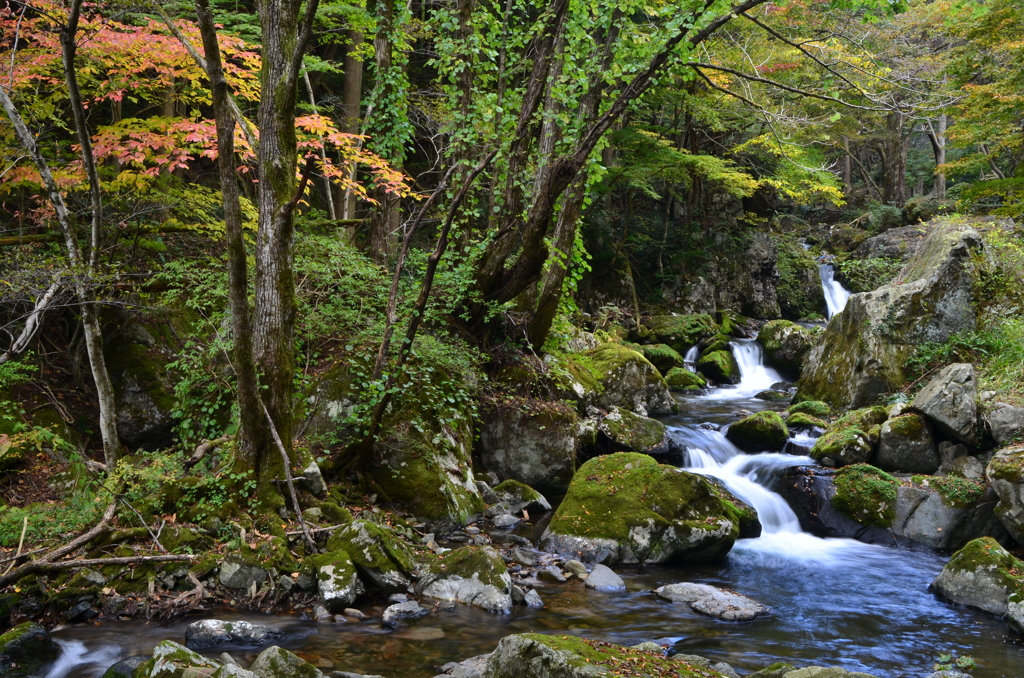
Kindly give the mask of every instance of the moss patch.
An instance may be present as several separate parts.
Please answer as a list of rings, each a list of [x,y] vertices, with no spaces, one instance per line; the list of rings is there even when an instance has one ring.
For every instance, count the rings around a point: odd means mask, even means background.
[[[1024,594],[1024,563],[1010,554],[994,539],[990,537],[984,537],[971,541],[959,551],[953,555],[946,567],[955,572],[974,572],[980,569],[989,570],[996,573],[1005,587],[1019,595]]]
[[[646,327],[641,334],[643,338],[653,339],[660,343],[666,344],[678,352],[683,353],[702,340],[715,334],[719,331],[719,324],[709,314],[678,315],[653,316],[645,323]]]
[[[677,676],[681,678],[722,678],[722,674],[714,671],[700,668],[681,661],[655,655],[641,649],[631,648],[600,641],[581,638],[574,636],[556,636],[528,633],[522,637],[564,653],[570,653],[575,656],[568,659],[568,663],[577,668],[587,665],[604,669],[616,676],[643,678]]]
[[[907,413],[888,420],[889,429],[894,433],[900,436],[917,438],[925,428],[925,423],[922,417],[913,413]]]
[[[696,366],[698,371],[712,381],[719,383],[738,383],[740,376],[738,364],[730,350],[719,350],[706,354],[698,360]]]
[[[666,344],[654,344],[656,345],[643,346],[641,350],[645,358],[653,364],[663,375],[673,368],[678,368],[684,366],[684,360],[681,354]]]
[[[981,499],[985,492],[985,484],[957,476],[940,477],[936,476],[913,476],[911,480],[916,484],[935,489],[939,494],[945,504],[954,508],[965,509],[971,507]]]
[[[786,424],[778,413],[773,411],[763,411],[747,416],[732,424],[726,433],[726,437],[738,447],[746,451],[780,451],[789,437],[789,432]]]
[[[676,367],[669,371],[664,377],[671,391],[692,391],[699,390],[707,386],[707,381],[700,375],[683,368]]]
[[[832,505],[842,514],[866,526],[889,527],[894,519],[899,481],[887,473],[867,464],[857,464],[843,468],[837,472],[834,478],[836,492],[831,501]]]
[[[789,414],[785,421],[788,427],[793,428],[806,428],[815,427],[824,429],[828,427],[828,422],[806,413],[800,412]]]
[[[827,403],[820,401],[807,400],[802,402],[797,403],[791,406],[788,411],[792,414],[796,414],[800,413],[822,418],[827,417],[831,415],[831,409]]]
[[[471,547],[467,546],[439,556],[431,566],[431,570],[434,574],[442,576],[459,576],[466,579],[478,578],[483,584],[493,586],[503,592],[508,589],[507,570],[506,564],[499,553],[490,547]]]
[[[990,462],[987,468],[987,474],[994,480],[1004,480],[1014,484],[1024,483],[1024,444],[1014,448],[1001,450]]]
[[[613,445],[621,450],[648,453],[658,450],[664,445],[666,434],[666,429],[665,425],[654,419],[638,415],[621,408],[614,408],[613,411],[600,420],[599,429],[611,441]]]

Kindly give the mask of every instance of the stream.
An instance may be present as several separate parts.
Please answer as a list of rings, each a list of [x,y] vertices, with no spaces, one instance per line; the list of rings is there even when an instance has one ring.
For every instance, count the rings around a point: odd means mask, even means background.
[[[938,554],[869,545],[846,539],[821,539],[801,531],[797,517],[783,499],[771,489],[780,468],[814,463],[809,457],[781,454],[743,454],[726,439],[720,429],[751,411],[784,407],[752,397],[782,379],[762,362],[760,345],[751,340],[737,340],[732,347],[743,376],[740,384],[697,396],[678,396],[681,414],[661,418],[687,450],[685,465],[691,471],[716,477],[758,511],[764,532],[759,538],[740,540],[723,563],[694,566],[616,568],[628,587],[625,593],[596,593],[575,580],[565,584],[541,583],[537,588],[546,605],[541,611],[518,607],[508,616],[496,616],[464,605],[408,623],[395,632],[385,632],[377,622],[319,624],[290,616],[242,615],[228,611],[214,613],[224,619],[245,619],[281,628],[288,635],[279,643],[327,672],[338,670],[412,678],[430,678],[442,664],[489,652],[507,634],[526,632],[573,634],[625,644],[656,640],[671,650],[728,662],[744,674],[781,660],[797,665],[834,665],[887,678],[925,678],[941,652],[973,656],[978,662],[974,678],[1020,678],[1024,673],[1024,644],[1008,635],[1005,621],[939,601],[927,588],[947,560]],[[199,616],[162,624],[133,621],[67,626],[52,633],[66,651],[42,678],[95,678],[119,658],[149,653],[160,640],[183,642],[185,627]],[[678,581],[695,581],[731,588],[772,607],[772,617],[745,624],[718,622],[652,596],[651,589]],[[249,663],[260,651],[221,645],[210,656],[226,651]],[[385,604],[362,604],[360,609],[379,620]],[[791,442],[805,449],[811,439],[802,435]]]

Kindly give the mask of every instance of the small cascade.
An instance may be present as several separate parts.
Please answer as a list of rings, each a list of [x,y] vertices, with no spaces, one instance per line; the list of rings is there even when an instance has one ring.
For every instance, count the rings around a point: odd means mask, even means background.
[[[99,675],[113,664],[117,662],[121,654],[121,648],[115,645],[103,645],[90,651],[80,640],[72,640],[54,639],[61,648],[61,653],[58,658],[45,674],[45,678],[64,678],[74,672],[78,675]]]
[[[829,320],[844,309],[851,293],[843,287],[839,282],[834,279],[834,269],[832,265],[827,263],[823,263],[818,266],[819,273],[827,306],[827,312]]]
[[[699,349],[699,345],[695,345],[686,352],[684,359],[684,368],[691,372],[696,372],[696,363],[699,357],[700,352]]]
[[[769,389],[775,384],[785,380],[778,372],[763,363],[763,349],[757,341],[752,339],[736,339],[729,344],[740,371],[741,382],[735,386],[713,390],[707,397],[715,400],[750,398],[762,391]]]

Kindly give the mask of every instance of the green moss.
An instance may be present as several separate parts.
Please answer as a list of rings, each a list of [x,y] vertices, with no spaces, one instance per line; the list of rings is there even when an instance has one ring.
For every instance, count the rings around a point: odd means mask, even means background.
[[[870,292],[890,283],[895,279],[903,266],[903,260],[890,258],[846,259],[834,262],[835,266],[838,270],[839,278],[845,287],[853,293]]]
[[[828,422],[806,413],[802,412],[792,413],[785,420],[788,427],[793,428],[799,428],[816,427],[824,429],[828,427]]]
[[[681,391],[698,390],[707,386],[707,381],[700,375],[683,368],[678,367],[672,369],[664,377],[671,391]]]
[[[773,235],[772,238],[775,243],[777,254],[776,267],[780,275],[775,284],[781,312],[784,317],[796,319],[810,317],[820,314],[823,301],[816,261],[812,253],[804,249],[794,236],[789,234]]]
[[[987,468],[987,474],[994,480],[1005,480],[1014,484],[1024,483],[1024,445],[1016,449],[1001,450],[990,462]]]
[[[980,569],[987,570],[1001,579],[1004,586],[1018,595],[1024,594],[1024,563],[1010,554],[994,539],[990,537],[983,537],[970,542],[952,556],[946,567],[955,572],[974,572]]]
[[[889,429],[896,434],[905,437],[918,437],[924,429],[925,423],[923,419],[919,415],[911,413],[907,413],[888,420]]]
[[[684,353],[702,340],[719,332],[719,326],[712,316],[705,314],[695,314],[693,315],[673,315],[655,316],[646,322],[646,327],[642,332],[643,336],[655,339],[661,343],[667,344],[679,353]]]
[[[729,350],[729,344],[732,338],[727,335],[723,334],[717,334],[709,339],[701,351],[701,355],[703,355],[717,351]]]
[[[795,323],[787,320],[774,320],[765,324],[759,332],[757,338],[767,352],[775,352],[782,349],[782,340],[785,336],[787,332],[796,329],[804,329]]]
[[[835,422],[833,426],[837,428],[850,426],[868,430],[874,426],[883,424],[888,419],[888,412],[886,408],[881,406],[874,406],[850,411]]]
[[[660,373],[665,374],[670,370],[674,368],[678,368],[684,366],[684,360],[682,355],[667,345],[663,344],[656,344],[641,347],[644,357],[656,367]]]
[[[899,482],[892,476],[872,466],[865,464],[856,464],[842,469],[835,474],[834,479],[836,491],[830,502],[842,514],[866,526],[889,527],[894,519]]]
[[[965,509],[974,505],[981,499],[985,492],[985,484],[961,477],[949,475],[944,477],[934,476],[913,476],[912,481],[917,484],[935,489],[939,494],[945,504],[954,508]]]
[[[789,409],[790,414],[806,414],[821,418],[828,417],[831,413],[831,409],[828,404],[821,401],[808,400],[794,404]]]
[[[795,667],[784,662],[776,662],[748,676],[747,678],[783,678],[788,673],[796,670]]]
[[[726,433],[726,437],[741,449],[748,451],[781,450],[789,437],[789,432],[786,424],[778,413],[773,411],[761,411],[748,416],[732,424]]]
[[[384,526],[365,520],[356,520],[344,528],[335,532],[329,540],[327,546],[330,551],[346,551],[360,572],[368,575],[370,579],[379,583],[397,586],[397,582],[403,581],[415,571],[415,563],[411,549],[396,535]]]
[[[658,421],[650,418],[638,415],[621,408],[614,408],[612,412],[602,419],[599,426],[602,432],[616,444],[636,452],[648,452],[663,445],[665,440],[666,432],[665,425]]]
[[[719,383],[737,383],[740,377],[739,368],[731,351],[725,350],[710,352],[697,360],[696,369],[712,381]]]
[[[505,495],[509,495],[522,502],[529,502],[539,500],[543,497],[541,494],[524,483],[513,479],[507,479],[493,488],[493,491],[500,496]]]
[[[564,635],[559,636],[528,633],[521,636],[553,650],[570,655],[566,658],[568,665],[578,669],[588,667],[612,675],[630,678],[648,678],[655,676],[666,678],[722,678],[722,675],[717,672],[693,666],[685,662],[652,654],[641,649],[626,647],[605,642]]]
[[[349,553],[343,549],[333,549],[328,545],[329,552],[306,557],[302,562],[300,570],[314,576],[318,579],[328,579],[328,574],[320,573],[321,569],[330,566],[334,568],[332,575],[337,581],[350,582],[356,575],[356,567]]]
[[[488,547],[479,548],[466,546],[442,555],[431,565],[432,572],[438,575],[445,576],[456,575],[466,579],[477,578],[484,584],[493,586],[500,591],[506,591],[509,585],[506,565],[500,554],[492,548]]]

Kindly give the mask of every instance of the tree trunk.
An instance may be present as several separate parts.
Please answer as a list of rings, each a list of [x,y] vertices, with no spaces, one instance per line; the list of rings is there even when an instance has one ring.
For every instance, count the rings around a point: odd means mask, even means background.
[[[905,116],[901,113],[893,111],[887,115],[886,136],[880,141],[880,151],[882,155],[882,200],[885,204],[901,207],[907,202],[906,189],[906,171],[910,137],[904,132]]]
[[[387,109],[395,105],[396,85],[392,76],[395,69],[393,49],[396,27],[395,0],[379,0],[377,8],[377,31],[374,37],[375,75],[376,80],[374,102],[376,116],[394,116],[398,112]],[[386,265],[390,256],[393,239],[399,228],[401,200],[396,196],[390,195],[382,189],[376,189],[373,196],[379,203],[369,220],[368,255],[377,263]],[[386,160],[397,166],[403,162],[402,149],[397,148],[382,149]]]
[[[210,83],[218,140],[218,165],[224,211],[226,245],[228,257],[229,293],[233,347],[232,358],[240,415],[240,425],[236,456],[241,471],[255,470],[259,451],[267,449],[270,443],[270,435],[260,400],[253,356],[253,333],[249,313],[247,267],[234,148],[234,131],[236,119],[230,104],[228,86],[224,74],[215,25],[207,0],[196,0],[196,10],[206,56],[206,70]]]
[[[343,117],[342,128],[346,133],[359,134],[361,127],[360,104],[361,104],[363,71],[363,61],[352,56],[363,42],[363,33],[356,31],[348,31],[349,45],[346,51],[343,63],[344,73],[341,108]],[[351,190],[338,191],[341,201],[339,212],[343,220],[355,219],[356,211],[356,197]],[[354,239],[355,227],[346,229],[346,240],[351,243]],[[355,179],[355,169],[353,165],[351,178]]]
[[[946,162],[946,139],[947,117],[943,111],[934,125],[931,120],[927,120],[928,128],[928,137],[932,146],[936,168],[931,197],[940,200],[944,200],[946,196],[946,175],[938,169]]]

